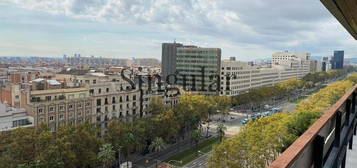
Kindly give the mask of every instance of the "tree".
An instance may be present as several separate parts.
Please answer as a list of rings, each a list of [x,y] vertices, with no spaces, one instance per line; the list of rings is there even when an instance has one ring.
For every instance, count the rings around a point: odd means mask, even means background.
[[[221,143],[225,134],[225,131],[228,129],[221,123],[217,126],[216,130],[216,134],[217,132],[219,139],[220,137],[220,141]]]
[[[195,145],[196,146],[197,146],[199,141],[202,137],[202,130],[200,129],[198,129],[191,132],[191,137]]]
[[[108,168],[106,167],[110,167],[115,159],[115,152],[112,145],[110,144],[103,144],[101,148],[100,147],[100,152],[98,154],[98,159],[103,163],[103,167]]]
[[[160,137],[156,137],[152,142],[149,147],[149,150],[155,152],[159,152],[166,148],[166,144],[162,138]]]
[[[147,113],[154,115],[161,114],[167,110],[169,108],[163,103],[163,99],[162,98],[157,96],[158,97],[152,97],[150,101],[149,105],[147,109]]]

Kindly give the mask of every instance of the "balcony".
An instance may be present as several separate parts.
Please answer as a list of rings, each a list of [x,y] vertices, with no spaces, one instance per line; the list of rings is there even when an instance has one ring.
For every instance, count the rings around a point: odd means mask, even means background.
[[[352,90],[347,93],[325,113],[301,136],[286,150],[268,167],[273,168],[303,168],[312,167],[316,168],[329,167],[340,167],[344,168],[346,165],[347,150],[353,148],[353,135],[356,135],[357,114],[356,109],[356,105],[357,85]],[[357,155],[356,151],[349,150],[348,155]],[[352,157],[352,160],[349,159],[349,163],[356,162]]]

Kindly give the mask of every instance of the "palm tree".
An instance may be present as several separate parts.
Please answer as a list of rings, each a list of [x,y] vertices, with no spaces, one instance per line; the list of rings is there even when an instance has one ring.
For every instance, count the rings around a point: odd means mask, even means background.
[[[218,135],[220,139],[220,142],[222,142],[222,140],[225,134],[225,132],[227,129],[221,122],[217,127],[216,132]]]
[[[152,142],[149,147],[149,150],[155,152],[159,152],[166,148],[166,144],[162,138],[160,137],[156,137]]]
[[[98,154],[98,159],[103,163],[103,167],[110,167],[113,162],[115,159],[115,152],[112,145],[110,144],[103,144],[101,148],[100,147],[100,152]]]

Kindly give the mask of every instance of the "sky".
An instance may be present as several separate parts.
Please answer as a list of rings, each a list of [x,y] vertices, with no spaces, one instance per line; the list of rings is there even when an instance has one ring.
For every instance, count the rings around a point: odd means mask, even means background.
[[[329,56],[333,54],[333,50],[345,50],[345,57],[357,57],[357,42],[328,11],[318,0],[169,0],[0,0],[0,56],[28,56],[61,57],[65,54],[69,56],[79,52],[82,56],[97,56],[117,58],[154,58],[161,59],[161,43],[174,41],[190,45],[195,45],[203,47],[216,47],[222,49],[222,58],[236,57],[240,60],[245,61],[270,58],[272,53],[282,51],[308,52],[315,56]]]

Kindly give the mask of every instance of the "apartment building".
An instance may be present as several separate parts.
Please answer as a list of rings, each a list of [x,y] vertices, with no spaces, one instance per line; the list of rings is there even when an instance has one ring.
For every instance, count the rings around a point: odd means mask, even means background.
[[[27,83],[9,84],[4,87],[0,87],[0,100],[10,105],[24,108],[33,119],[34,126],[38,126],[42,122],[48,124],[51,131],[56,131],[60,126],[68,124],[75,125],[79,124],[85,121],[100,124],[104,134],[106,126],[110,120],[116,119],[124,121],[131,121],[137,118],[144,117],[149,114],[145,111],[154,96],[161,96],[165,104],[172,106],[178,102],[178,95],[173,91],[159,91],[158,84],[158,79],[151,81],[151,88],[149,90],[147,78],[141,88],[138,81],[139,75],[144,77],[153,76],[156,71],[144,70],[141,68],[126,71],[125,75],[128,79],[124,80],[119,72],[109,71],[104,73],[98,72],[90,72],[84,75],[60,74],[52,74],[51,79],[41,78],[37,78]],[[130,79],[132,83],[126,81]],[[166,88],[163,85],[162,89]]]
[[[76,88],[45,88],[40,90],[30,89],[28,88],[22,92],[24,99],[24,106],[28,114],[34,117],[34,123],[37,127],[41,122],[47,123],[51,131],[55,131],[62,125],[68,124],[73,125],[79,124],[85,121],[91,122],[93,114],[92,111],[92,100],[90,96],[88,87],[80,87]]]

